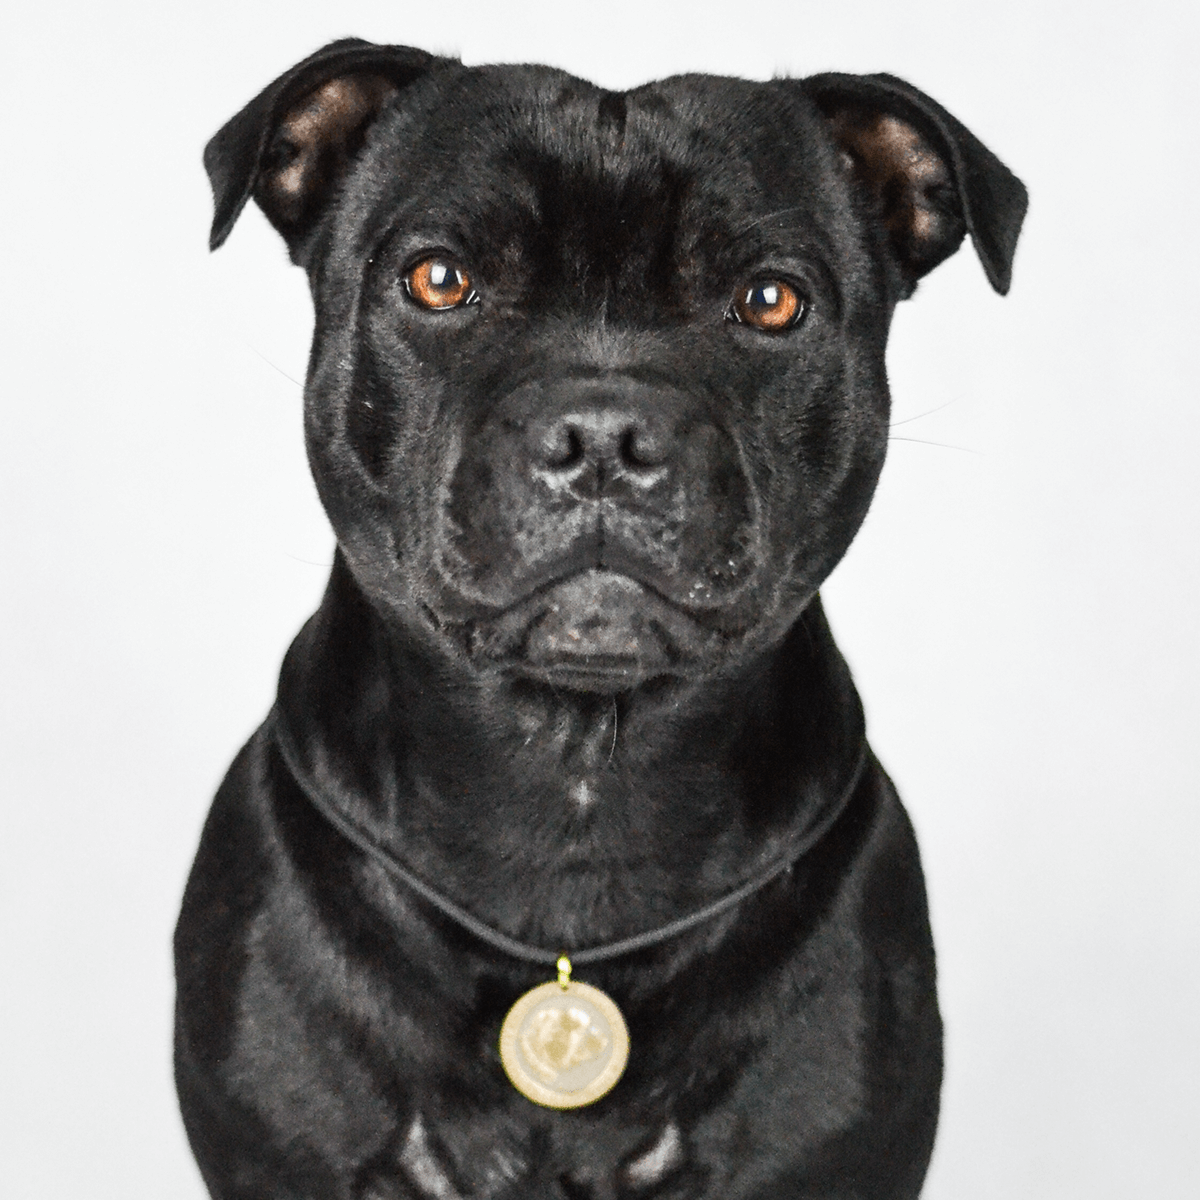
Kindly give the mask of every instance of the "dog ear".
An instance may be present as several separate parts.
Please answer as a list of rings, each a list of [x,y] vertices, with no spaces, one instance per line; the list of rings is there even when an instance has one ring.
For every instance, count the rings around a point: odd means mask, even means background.
[[[968,231],[991,285],[1001,295],[1009,290],[1013,255],[1027,205],[1027,191],[1018,179],[968,130],[930,97],[901,80],[886,74],[860,76],[828,72],[801,80],[802,88],[830,122],[834,138],[852,162],[855,175],[875,197],[894,252],[912,290],[917,280],[955,251]]]
[[[359,39],[343,39],[327,45],[275,80],[220,129],[205,148],[204,162],[214,194],[215,209],[209,248],[216,250],[226,239],[251,195],[287,242],[296,262],[302,245],[364,141],[369,126],[392,96],[412,81],[448,60],[408,47],[373,44]]]

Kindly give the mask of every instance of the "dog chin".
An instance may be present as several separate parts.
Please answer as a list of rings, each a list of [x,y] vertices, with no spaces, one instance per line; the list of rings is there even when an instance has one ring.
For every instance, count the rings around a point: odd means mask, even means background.
[[[637,580],[614,572],[593,568],[541,590],[504,611],[499,617],[475,624],[471,639],[472,656],[479,665],[498,666],[558,687],[578,691],[612,693],[630,690],[660,676],[689,676],[706,671],[721,655],[726,639],[703,627],[682,609]]]

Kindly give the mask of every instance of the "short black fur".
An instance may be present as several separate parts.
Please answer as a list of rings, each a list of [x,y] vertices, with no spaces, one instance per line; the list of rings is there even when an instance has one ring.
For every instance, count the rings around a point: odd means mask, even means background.
[[[942,1067],[934,966],[917,845],[894,790],[873,757],[848,793],[863,747],[863,712],[816,595],[865,516],[887,445],[884,349],[893,306],[969,232],[993,286],[1004,292],[1026,200],[1022,185],[940,105],[894,77],[829,75],[761,83],[687,75],[616,94],[542,66],[472,68],[416,50],[347,40],[328,46],[277,80],[220,131],[205,153],[215,198],[214,248],[254,196],[310,275],[317,317],[305,404],[310,463],[339,542],[327,594],[285,659],[275,710],[231,767],[206,826],[177,931],[177,1081],[191,1145],[216,1200],[796,1198],[900,1200],[918,1195],[932,1145]],[[539,1109],[506,1082],[495,1043],[506,1008],[548,972],[491,948],[353,845],[309,801],[315,793],[441,894],[504,935],[557,952],[613,941],[664,925],[729,893],[819,820],[833,824],[792,868],[725,913],[649,948],[592,964],[586,978],[617,999],[629,1022],[634,1053],[617,1088],[587,1109]],[[412,271],[433,257],[470,275],[472,301],[437,312],[414,299]],[[797,298],[796,318],[778,330],[746,324],[736,299],[746,291]]]

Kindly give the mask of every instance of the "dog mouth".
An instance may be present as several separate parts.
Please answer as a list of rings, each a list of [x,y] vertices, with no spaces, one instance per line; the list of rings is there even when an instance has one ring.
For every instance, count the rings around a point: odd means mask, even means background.
[[[706,628],[680,607],[637,579],[605,568],[591,568],[551,583],[490,619],[473,621],[468,628],[468,649],[476,663],[493,665],[572,690],[612,692],[629,690],[659,676],[691,674],[718,656],[726,639],[718,632]]]

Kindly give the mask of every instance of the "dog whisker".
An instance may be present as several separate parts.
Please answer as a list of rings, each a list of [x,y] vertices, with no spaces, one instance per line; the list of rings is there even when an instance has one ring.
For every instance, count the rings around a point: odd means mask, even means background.
[[[889,435],[889,442],[899,441],[908,442],[961,451],[969,454],[982,455],[981,451],[968,447],[929,440],[895,435]]]
[[[772,221],[791,214],[804,211],[805,206],[796,205],[773,211],[762,215],[747,223],[735,231],[735,236],[741,236],[760,226]]]
[[[260,351],[251,343],[247,341],[243,343],[249,349],[265,363],[298,388],[303,390],[303,384],[294,378],[268,357]]]
[[[937,413],[959,402],[960,397],[955,397],[931,409],[922,412],[890,423],[889,428],[894,428],[923,418]]]

